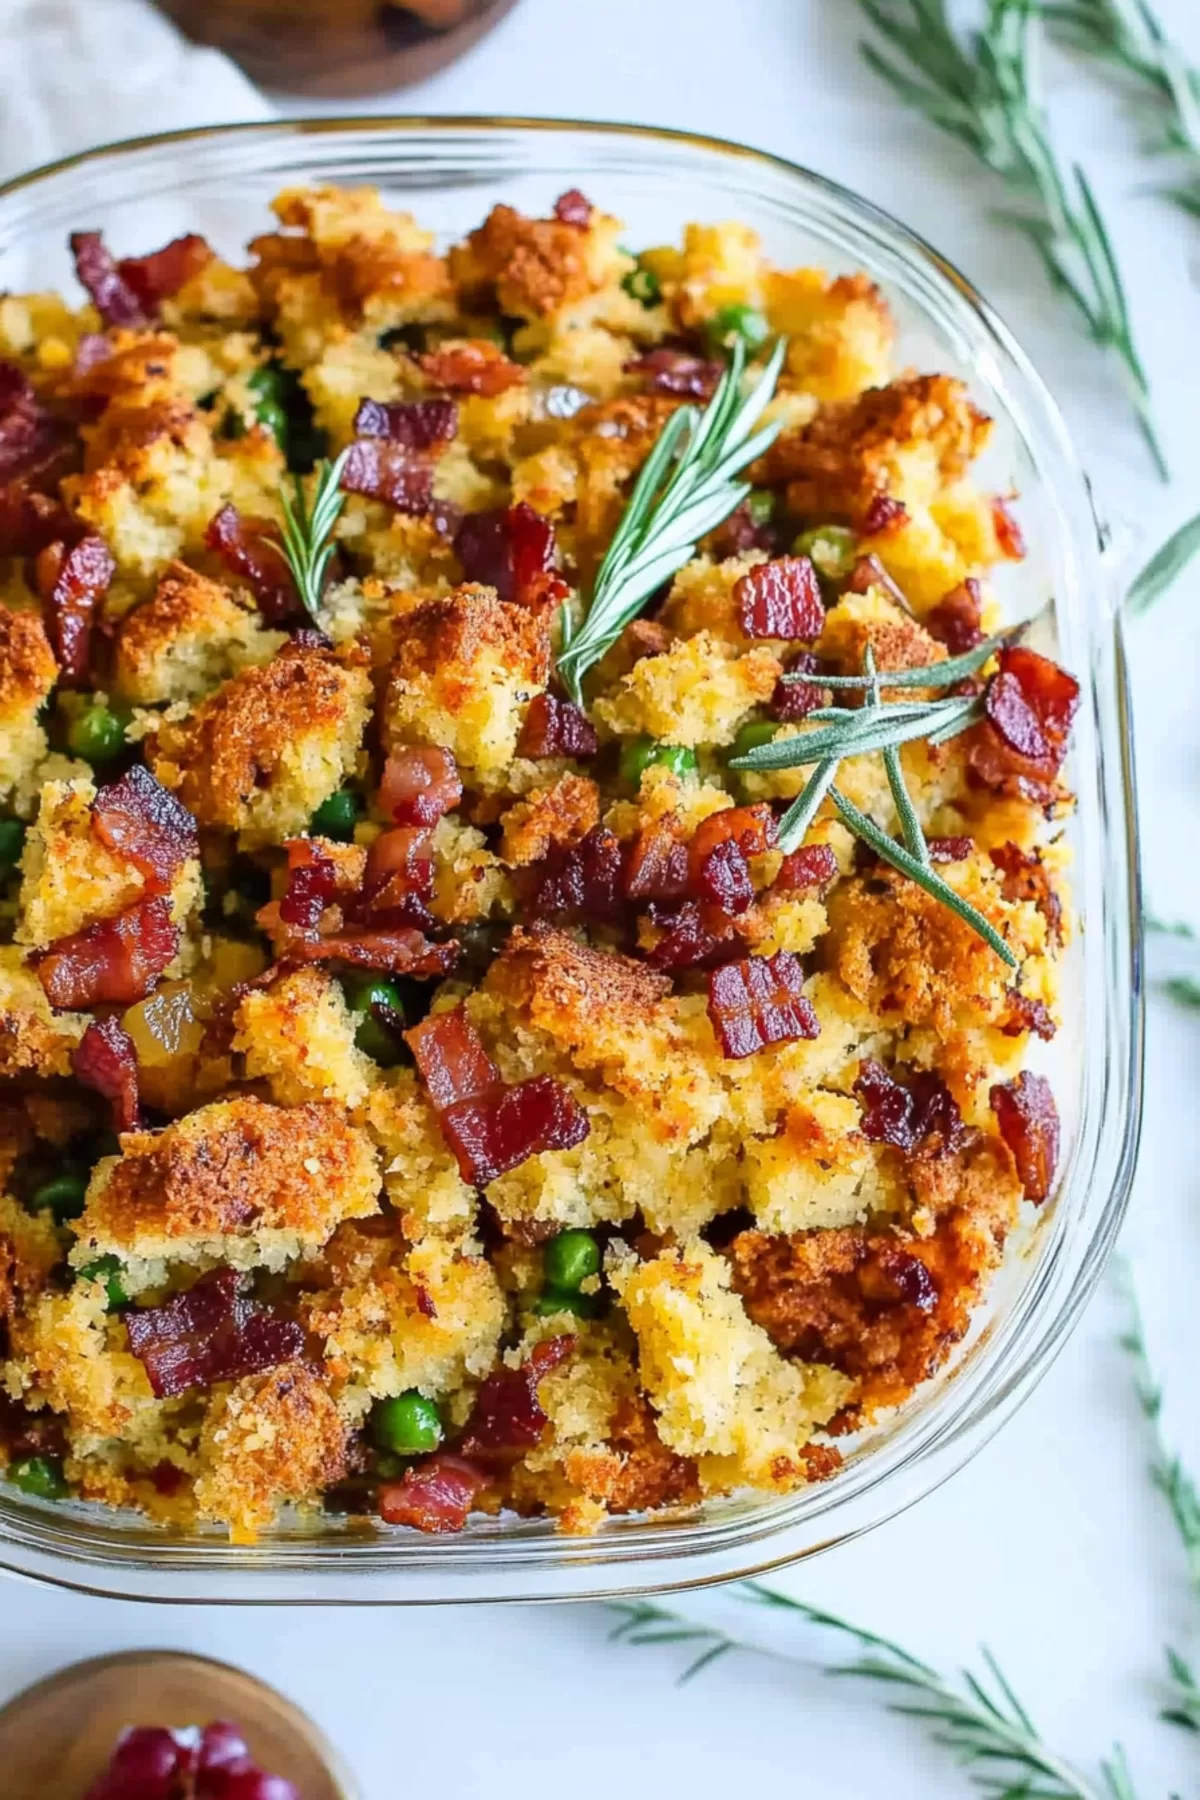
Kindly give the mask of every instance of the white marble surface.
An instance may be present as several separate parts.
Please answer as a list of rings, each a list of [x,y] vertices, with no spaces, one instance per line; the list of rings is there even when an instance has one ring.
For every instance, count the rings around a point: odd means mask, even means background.
[[[185,1647],[236,1660],[295,1695],[344,1746],[370,1800],[429,1788],[500,1800],[555,1786],[582,1800],[681,1792],[713,1800],[759,1774],[835,1800],[907,1800],[968,1792],[967,1781],[906,1722],[889,1719],[866,1691],[756,1657],[729,1659],[683,1690],[671,1686],[677,1653],[609,1647],[601,1609],[351,1613],[153,1609],[0,1585],[0,1696],[66,1659],[139,1644]],[[1065,138],[1085,156],[1113,218],[1176,479],[1166,490],[1151,476],[1112,379],[1068,328],[1021,243],[989,221],[995,186],[888,98],[858,61],[853,0],[526,0],[463,64],[378,110],[568,114],[696,127],[780,151],[860,189],[932,239],[989,293],[1048,376],[1085,450],[1103,502],[1151,545],[1200,504],[1199,228],[1139,191],[1148,175],[1127,110],[1101,79],[1053,64],[1049,73]],[[930,1661],[953,1665],[984,1639],[995,1649],[1053,1743],[1091,1768],[1118,1736],[1130,1751],[1140,1798],[1197,1792],[1200,1746],[1155,1719],[1164,1642],[1200,1651],[1200,1615],[1161,1505],[1145,1477],[1147,1447],[1124,1358],[1114,1344],[1121,1310],[1107,1285],[1032,1401],[967,1470],[905,1517],[785,1578],[793,1591],[899,1637]],[[1144,1155],[1125,1241],[1138,1269],[1156,1355],[1168,1379],[1168,1426],[1200,1471],[1195,1371],[1200,1335],[1197,1313],[1200,1017],[1152,999]],[[1200,652],[1200,572],[1133,635],[1145,865],[1156,910],[1199,922],[1200,734],[1193,697]],[[1159,11],[1200,61],[1200,14],[1193,0],[1159,0]]]

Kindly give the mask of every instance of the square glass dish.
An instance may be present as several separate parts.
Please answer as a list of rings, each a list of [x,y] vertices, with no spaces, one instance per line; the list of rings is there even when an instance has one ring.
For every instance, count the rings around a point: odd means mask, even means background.
[[[773,261],[869,273],[882,287],[900,323],[900,362],[961,375],[998,427],[983,473],[990,488],[1017,491],[1030,558],[1000,580],[1010,617],[1047,613],[1037,641],[1076,675],[1084,689],[1069,777],[1079,798],[1071,828],[1077,930],[1064,973],[1063,1024],[1047,1061],[1063,1115],[1064,1142],[1057,1191],[1009,1254],[960,1353],[901,1410],[845,1445],[846,1466],[834,1479],[783,1498],[712,1501],[682,1518],[613,1518],[592,1538],[559,1536],[550,1521],[477,1518],[456,1538],[347,1527],[334,1519],[295,1520],[250,1548],[202,1535],[173,1537],[135,1517],[72,1504],[44,1505],[0,1486],[0,1568],[86,1590],[167,1601],[392,1603],[582,1597],[664,1589],[759,1573],[843,1541],[907,1507],[964,1463],[1022,1402],[1063,1343],[1095,1284],[1122,1219],[1136,1154],[1142,1081],[1141,937],[1129,715],[1115,588],[1085,478],[1052,399],[1009,334],[970,285],[930,247],[855,195],[777,158],[710,139],[640,128],[543,121],[401,118],[283,123],[193,131],[117,145],[65,161],[0,188],[0,291],[72,286],[66,239],[72,229],[101,228],[117,255],[146,250],[183,231],[199,231],[230,256],[267,225],[267,203],[279,188],[304,182],[371,183],[451,242],[500,200],[542,214],[561,190],[576,185],[625,222],[630,245],[674,240],[687,220],[738,219],[758,230]]]

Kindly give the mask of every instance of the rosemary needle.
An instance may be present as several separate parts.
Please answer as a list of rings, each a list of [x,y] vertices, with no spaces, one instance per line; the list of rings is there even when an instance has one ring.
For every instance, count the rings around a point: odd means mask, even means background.
[[[282,545],[274,544],[284,557],[305,610],[315,619],[320,605],[325,576],[334,550],[332,534],[345,500],[339,483],[349,450],[343,450],[333,462],[324,459],[315,466],[311,500],[306,499],[303,483],[299,476],[293,477],[293,493],[281,489],[282,525]]]

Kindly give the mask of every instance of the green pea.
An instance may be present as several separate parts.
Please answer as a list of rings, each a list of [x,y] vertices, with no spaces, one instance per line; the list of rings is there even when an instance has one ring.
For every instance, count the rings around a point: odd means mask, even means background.
[[[621,285],[625,292],[648,309],[658,304],[662,297],[661,285],[657,276],[651,269],[639,266],[622,277]]]
[[[767,489],[753,488],[747,498],[744,504],[753,523],[757,526],[764,526],[770,523],[774,515],[776,504],[776,496]]]
[[[57,1222],[64,1223],[79,1217],[84,1209],[88,1178],[85,1174],[65,1173],[42,1184],[34,1190],[30,1203],[35,1210],[49,1210]]]
[[[283,372],[270,364],[256,370],[248,379],[247,386],[256,397],[255,416],[258,422],[268,429],[286,455],[289,439],[289,420],[287,408],[287,382]]]
[[[347,999],[351,1011],[359,1020],[355,1036],[357,1047],[384,1067],[393,1066],[399,1059],[400,1049],[391,1030],[377,1015],[376,1008],[384,1009],[404,1020],[404,1004],[401,994],[393,982],[376,977],[365,977],[347,986]]]
[[[570,1229],[560,1233],[545,1244],[543,1251],[543,1269],[548,1288],[574,1292],[579,1290],[584,1280],[599,1273],[601,1262],[600,1248],[592,1233],[583,1229]]]
[[[67,742],[69,751],[95,765],[106,764],[121,754],[126,747],[125,720],[120,714],[101,703],[96,703],[83,710],[73,718],[68,729]]]
[[[548,1287],[533,1301],[532,1310],[536,1316],[545,1317],[566,1313],[585,1319],[599,1318],[605,1307],[600,1295],[590,1295],[554,1287]]]
[[[7,1471],[9,1481],[24,1492],[35,1497],[52,1500],[64,1498],[70,1491],[62,1472],[61,1464],[57,1458],[31,1456],[12,1462]]]
[[[356,824],[362,813],[362,804],[359,796],[350,788],[342,788],[327,798],[313,813],[309,826],[310,832],[338,841],[347,842],[352,841]]]
[[[646,769],[652,766],[664,766],[681,779],[693,778],[699,773],[695,752],[688,748],[664,743],[648,736],[642,736],[630,740],[623,746],[620,759],[620,776],[628,787],[637,792]]]
[[[378,1402],[372,1414],[371,1429],[375,1444],[382,1452],[403,1456],[422,1454],[437,1449],[444,1432],[438,1407],[414,1388],[397,1397]]]
[[[26,833],[26,826],[18,819],[0,819],[0,876],[4,875],[19,862],[23,849]]]
[[[78,1273],[78,1279],[104,1281],[106,1287],[108,1310],[115,1310],[129,1303],[129,1296],[124,1287],[122,1264],[116,1256],[109,1254],[101,1257],[81,1268]]]
[[[769,323],[763,314],[747,304],[733,304],[721,308],[707,323],[707,334],[713,347],[729,349],[740,338],[751,351],[761,347],[770,335]]]
[[[844,526],[824,525],[807,529],[798,535],[792,544],[792,554],[809,556],[820,576],[832,581],[846,580],[852,572],[858,557],[858,544],[854,532]]]
[[[730,752],[731,759],[744,756],[754,749],[773,740],[779,729],[779,725],[776,721],[766,720],[749,720],[739,728]]]

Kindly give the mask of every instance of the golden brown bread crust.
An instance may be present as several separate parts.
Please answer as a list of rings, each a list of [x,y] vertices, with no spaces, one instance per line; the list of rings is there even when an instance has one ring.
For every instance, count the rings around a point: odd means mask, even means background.
[[[171,699],[199,697],[206,687],[203,664],[191,680],[171,668],[172,651],[178,654],[190,644],[210,647],[209,655],[216,656],[225,645],[246,635],[249,624],[260,622],[247,601],[240,600],[230,588],[177,561],[170,563],[152,595],[123,618],[116,636],[114,677],[118,692],[141,704]]]
[[[591,292],[593,284],[586,253],[586,229],[554,219],[542,220],[527,218],[509,205],[495,205],[485,222],[449,253],[450,275],[472,300],[485,303],[493,295],[503,312],[525,319],[550,315]]]
[[[0,603],[0,721],[14,719],[19,715],[36,711],[53,687],[57,676],[57,665],[39,615],[33,611],[13,611]]]
[[[661,1507],[695,1504],[702,1496],[695,1459],[677,1454],[664,1444],[658,1434],[654,1411],[643,1395],[625,1396],[618,1405],[605,1451],[582,1450],[568,1453],[563,1466],[568,1480],[589,1499],[601,1502],[608,1513],[620,1514],[650,1510]]]
[[[517,926],[489,971],[484,986],[554,1038],[579,1043],[608,1028],[624,1029],[653,1018],[658,1003],[671,991],[669,978],[624,955],[598,950],[553,927],[536,924],[530,927]]]
[[[544,859],[552,846],[566,846],[578,842],[599,822],[600,788],[589,778],[565,772],[551,786],[534,788],[502,816],[501,856],[512,867],[524,866]]]
[[[246,1377],[211,1405],[203,1430],[202,1447],[207,1467],[196,1488],[201,1515],[229,1522],[234,1541],[251,1542],[274,1518],[281,1503],[305,1499],[345,1477],[350,1433],[319,1373],[304,1363],[289,1363],[260,1376]]]

